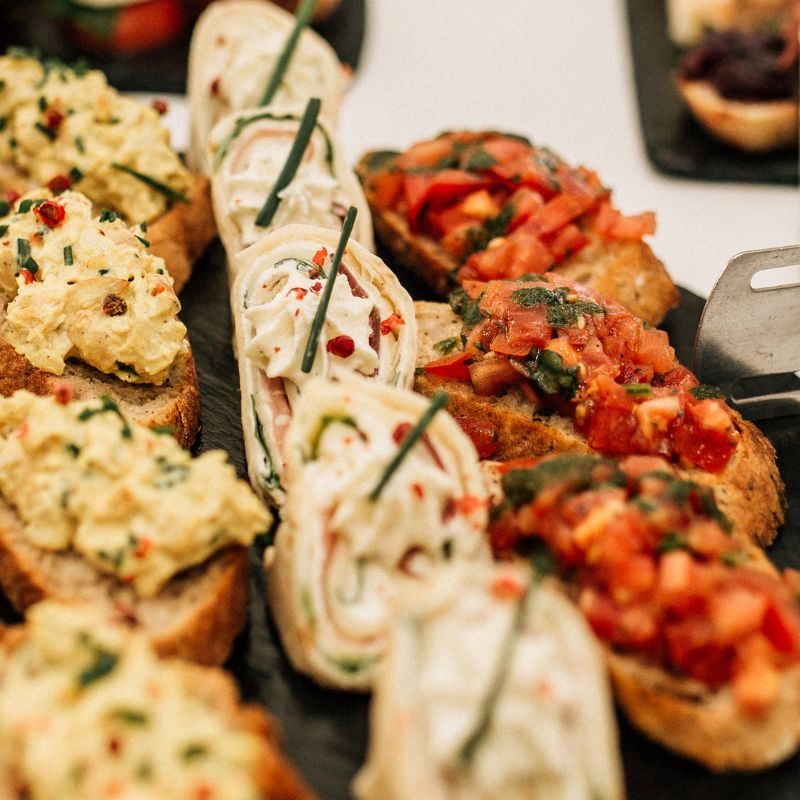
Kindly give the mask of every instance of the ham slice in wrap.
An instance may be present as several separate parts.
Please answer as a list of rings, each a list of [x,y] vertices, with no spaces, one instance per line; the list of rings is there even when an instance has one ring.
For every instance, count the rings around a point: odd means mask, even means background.
[[[262,228],[255,220],[284,167],[300,126],[302,112],[272,107],[268,109],[250,109],[228,115],[215,126],[210,138],[209,151],[212,168],[212,193],[215,216],[228,259],[229,270],[233,268],[235,255],[273,229],[294,223],[310,224],[339,231],[347,209],[354,205],[359,211],[352,236],[370,250],[374,250],[371,215],[360,185],[344,160],[338,140],[327,124],[318,118],[303,157],[291,181],[278,195],[280,202],[270,222]]]
[[[190,48],[187,85],[191,119],[189,160],[195,170],[208,173],[211,166],[206,157],[209,134],[217,121],[232,111],[263,106],[264,94],[295,24],[295,17],[266,0],[219,0],[208,6],[195,25]],[[347,79],[347,72],[328,43],[312,30],[305,28],[302,32],[272,102],[301,112],[310,96],[321,98],[323,114],[330,120],[336,120]]]
[[[367,763],[353,784],[357,800],[597,800],[619,800],[624,796],[613,709],[601,651],[580,614],[553,586],[520,564],[466,565],[445,575],[427,592],[408,596],[388,639],[388,649],[375,682]]]
[[[342,259],[319,338],[311,373],[302,372],[303,357],[340,235],[335,230],[292,224],[274,231],[240,254],[232,299],[239,366],[244,437],[251,484],[270,502],[281,505],[284,495],[282,480],[285,459],[284,434],[306,384],[312,375],[334,380],[356,374],[384,384],[409,388],[413,383],[416,352],[416,323],[412,299],[384,263],[351,238]]]
[[[442,410],[435,416],[375,498],[373,492],[406,435],[428,409],[429,402],[418,394],[352,377],[334,384],[317,379],[307,385],[288,431],[286,476],[287,500],[274,545],[266,552],[269,603],[292,665],[323,685],[355,691],[369,689],[385,648],[394,617],[394,597],[407,589],[424,595],[436,577],[464,562],[491,563],[485,535],[489,506],[474,447],[453,418]]]

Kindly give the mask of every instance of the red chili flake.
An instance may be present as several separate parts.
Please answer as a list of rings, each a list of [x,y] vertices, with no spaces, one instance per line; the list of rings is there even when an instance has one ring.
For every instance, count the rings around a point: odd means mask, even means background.
[[[66,214],[65,210],[63,206],[51,200],[47,200],[34,209],[36,214],[40,219],[48,228],[53,229],[59,226],[65,218]]]
[[[301,301],[303,300],[307,293],[307,290],[301,287],[296,287],[289,290],[286,294],[287,297],[293,294],[296,300]]]
[[[279,346],[275,346],[274,349],[274,351],[276,354],[280,352],[281,351],[281,347]]]
[[[66,175],[55,175],[47,184],[48,189],[55,195],[59,194],[71,188],[71,181]]]
[[[512,600],[519,599],[523,592],[523,587],[519,581],[514,577],[510,575],[499,575],[492,583],[490,587],[490,592],[496,599],[503,600]]]
[[[46,111],[46,127],[53,131],[57,131],[66,116],[56,109],[51,108]]]
[[[393,332],[398,327],[405,324],[404,319],[399,315],[394,313],[380,323],[380,332],[383,336]]]
[[[17,431],[17,439],[24,440],[27,436],[29,432],[30,428],[29,423],[25,420],[19,427]]]
[[[415,483],[410,486],[413,492],[419,499],[423,499],[424,495],[424,489],[422,485],[418,483]]]
[[[108,741],[107,745],[110,753],[116,755],[120,752],[121,748],[121,744],[120,740],[116,737],[111,737]]]
[[[326,258],[328,257],[328,253],[327,248],[323,247],[316,252],[312,259],[312,262],[319,267],[323,266]]]
[[[134,557],[141,559],[146,557],[151,550],[153,546],[153,542],[148,538],[143,538],[138,542],[138,546],[134,552]]]
[[[156,296],[164,292],[166,289],[165,285],[161,283],[157,283],[151,290],[151,295]]]
[[[216,96],[219,94],[220,84],[220,77],[216,77],[212,82],[210,86],[210,92],[212,96]]]
[[[409,422],[404,422],[397,425],[392,434],[394,442],[398,444],[407,436],[413,425]]]
[[[321,283],[317,281],[309,287],[311,291],[318,294],[322,287]]]
[[[51,392],[56,402],[63,405],[68,404],[73,398],[73,388],[71,384],[66,381],[59,381],[53,385]]]
[[[326,347],[327,351],[338,357],[347,358],[354,352],[355,347],[354,340],[350,337],[346,335],[341,335],[328,340]]]
[[[212,788],[207,784],[202,784],[196,787],[195,796],[196,800],[212,800],[214,793]]]
[[[19,274],[23,279],[26,285],[33,283],[35,279],[34,275],[27,269],[21,269]]]
[[[455,511],[463,515],[467,515],[487,505],[488,504],[488,500],[475,495],[466,495],[455,500]]]
[[[116,619],[123,624],[132,628],[137,626],[139,621],[135,611],[131,607],[119,600],[114,600],[112,605],[114,609]]]
[[[161,99],[154,99],[152,102],[152,106],[155,111],[160,115],[165,115],[168,111],[168,106],[167,102]]]
[[[8,189],[5,193],[8,202],[14,205],[21,196],[20,193],[12,189]]]
[[[299,308],[295,310],[294,316],[297,317],[298,317],[300,313],[300,309]]]

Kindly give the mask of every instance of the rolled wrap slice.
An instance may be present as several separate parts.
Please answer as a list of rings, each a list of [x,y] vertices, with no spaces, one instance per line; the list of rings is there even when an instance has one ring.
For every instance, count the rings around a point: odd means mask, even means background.
[[[353,785],[357,800],[553,800],[620,800],[623,796],[622,774],[617,749],[617,734],[603,656],[581,616],[555,588],[519,564],[471,566],[451,572],[425,594],[410,596],[390,635],[387,653],[375,681],[367,762]]]
[[[257,217],[283,169],[298,133],[303,113],[284,109],[248,109],[228,115],[215,126],[209,141],[209,158],[215,165],[212,171],[212,198],[220,235],[227,253],[229,270],[233,272],[235,255],[270,231],[289,224],[300,223],[341,230],[344,215],[351,205],[359,209],[352,237],[370,250],[374,250],[371,214],[359,183],[343,158],[340,144],[327,123],[317,120],[302,159],[290,182],[279,194],[279,204],[270,222],[263,227],[256,223]]]
[[[274,231],[240,254],[237,260],[239,273],[232,298],[239,364],[245,446],[251,482],[267,501],[280,505],[283,500],[284,438],[293,410],[311,375],[337,380],[355,373],[381,383],[410,389],[414,376],[416,348],[416,324],[412,299],[381,260],[351,238],[344,253],[320,335],[311,373],[302,372],[302,360],[339,238],[338,232],[304,225],[290,225]]]
[[[268,85],[295,25],[295,17],[266,0],[218,0],[207,8],[197,21],[191,41],[187,82],[191,119],[189,159],[195,169],[208,173],[211,165],[206,158],[208,137],[216,122],[230,112],[262,105]],[[335,122],[347,80],[347,72],[328,43],[311,29],[305,28],[300,35],[281,81],[271,102],[301,111],[311,96],[321,97],[324,115]]]
[[[334,384],[317,379],[307,385],[287,434],[286,502],[282,523],[266,556],[270,606],[292,665],[323,685],[350,690],[368,690],[385,649],[387,636],[394,619],[394,597],[406,589],[424,594],[435,577],[463,562],[491,563],[484,534],[488,513],[488,500],[471,442],[447,413],[437,413],[373,501],[372,493],[405,436],[429,408],[429,402],[416,394],[352,377]]]

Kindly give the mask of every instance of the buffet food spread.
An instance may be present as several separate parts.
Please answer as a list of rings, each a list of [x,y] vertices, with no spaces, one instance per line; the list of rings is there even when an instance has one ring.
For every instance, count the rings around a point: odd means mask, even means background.
[[[437,132],[403,151],[366,153],[354,172],[343,158],[336,124],[349,74],[309,24],[316,3],[305,0],[293,15],[264,0],[216,0],[196,22],[189,61],[191,144],[187,167],[172,149],[158,111],[119,95],[100,73],[14,48],[0,59],[0,360],[0,588],[25,621],[0,629],[0,798],[163,798],[255,800],[316,797],[283,753],[277,723],[261,708],[244,704],[224,666],[253,608],[268,608],[290,668],[326,689],[372,694],[368,753],[351,789],[359,800],[395,798],[622,800],[625,790],[614,703],[644,736],[712,771],[760,770],[780,763],[800,748],[800,572],[775,568],[765,553],[785,520],[784,487],[770,441],[681,363],[659,323],[680,298],[665,266],[644,240],[656,230],[653,212],[623,216],[600,176],[518,133],[488,130]],[[199,382],[178,294],[196,261],[217,232],[224,248],[239,386],[248,486],[219,451],[189,454],[201,421]],[[393,270],[414,272],[441,301],[415,302]],[[267,589],[253,597],[247,561],[256,552]]]

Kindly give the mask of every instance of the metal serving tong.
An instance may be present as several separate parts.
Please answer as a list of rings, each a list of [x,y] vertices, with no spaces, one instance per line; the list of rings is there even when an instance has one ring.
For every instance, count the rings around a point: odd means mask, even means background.
[[[800,245],[744,252],[732,258],[711,292],[701,317],[694,344],[694,370],[703,382],[717,386],[729,400],[729,404],[751,420],[800,413],[800,379],[796,373],[800,370]]]

